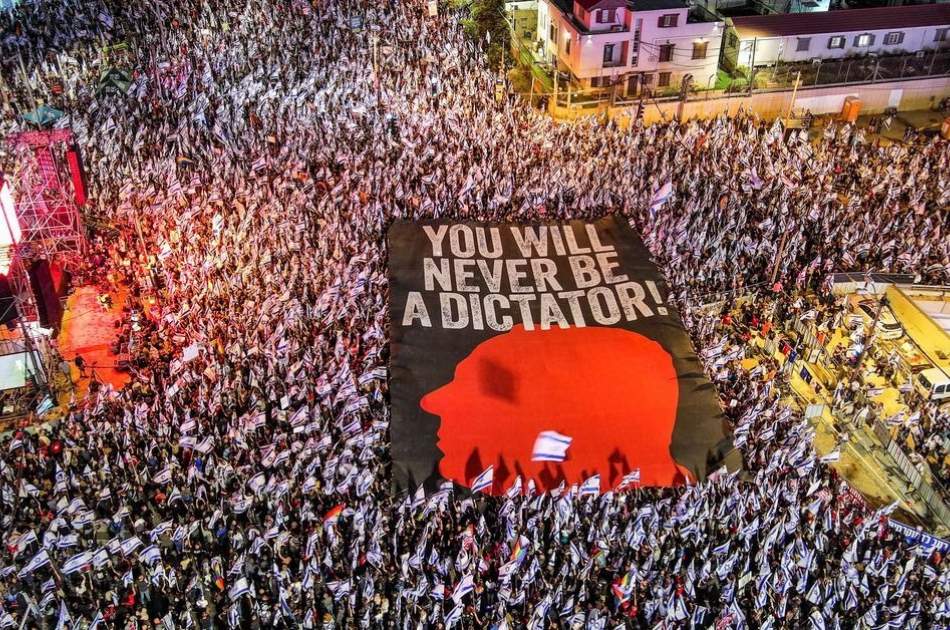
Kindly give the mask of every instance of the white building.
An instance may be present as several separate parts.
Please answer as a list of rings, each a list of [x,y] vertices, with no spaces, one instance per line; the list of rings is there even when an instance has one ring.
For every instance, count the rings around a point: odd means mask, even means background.
[[[686,75],[691,75],[694,87],[708,87],[715,81],[722,39],[723,23],[700,8],[692,10],[681,0],[538,0],[538,52],[562,70],[569,72],[582,88],[617,86],[619,96],[639,95],[641,87],[660,92],[677,89]]]
[[[725,38],[724,65],[733,68],[739,66],[748,68],[773,65],[778,61],[789,62],[850,57],[870,54],[896,54],[950,48],[950,4],[925,5],[843,10],[818,13],[738,17],[732,19]]]

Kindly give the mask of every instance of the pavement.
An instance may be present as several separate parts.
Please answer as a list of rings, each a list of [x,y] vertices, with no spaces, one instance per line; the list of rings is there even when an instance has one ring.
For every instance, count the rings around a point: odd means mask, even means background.
[[[926,110],[899,111],[887,128],[882,127],[877,133],[868,133],[868,125],[872,119],[883,119],[883,115],[879,114],[859,116],[856,122],[858,127],[865,129],[867,141],[872,142],[877,139],[885,146],[891,143],[903,143],[906,130],[911,128],[919,132],[932,132],[939,133],[943,121],[950,116],[950,112],[937,112],[927,109]],[[815,121],[809,132],[809,137],[814,140],[820,136],[828,121],[840,119],[838,115],[824,115],[815,118]]]

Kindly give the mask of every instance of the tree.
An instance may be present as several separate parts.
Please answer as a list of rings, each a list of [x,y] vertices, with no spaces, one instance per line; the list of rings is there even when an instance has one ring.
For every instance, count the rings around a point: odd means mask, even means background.
[[[505,51],[510,49],[510,32],[505,13],[505,0],[453,0],[453,5],[465,12],[467,16],[462,18],[462,23],[465,33],[475,41],[483,50],[487,49],[488,61],[492,68],[498,68],[502,62],[508,55]]]

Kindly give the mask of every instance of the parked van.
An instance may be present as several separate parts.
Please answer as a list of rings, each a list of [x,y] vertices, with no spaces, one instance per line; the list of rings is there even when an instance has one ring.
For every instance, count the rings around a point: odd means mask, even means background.
[[[939,368],[932,368],[921,371],[917,374],[915,384],[919,393],[926,398],[930,400],[938,401],[950,399],[950,374]]]

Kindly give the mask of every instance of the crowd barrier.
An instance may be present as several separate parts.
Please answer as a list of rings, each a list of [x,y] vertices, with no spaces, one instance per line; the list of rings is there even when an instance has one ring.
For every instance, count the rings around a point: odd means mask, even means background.
[[[929,552],[938,551],[945,556],[950,552],[950,541],[928,534],[916,528],[912,527],[889,517],[888,523],[891,528],[901,534],[910,545],[919,545]]]
[[[950,527],[950,511],[943,498],[943,493],[934,489],[934,485],[926,480],[898,443],[892,439],[890,430],[882,421],[876,420],[873,426],[874,433],[896,463],[898,467],[908,480],[916,493],[939,520]]]

